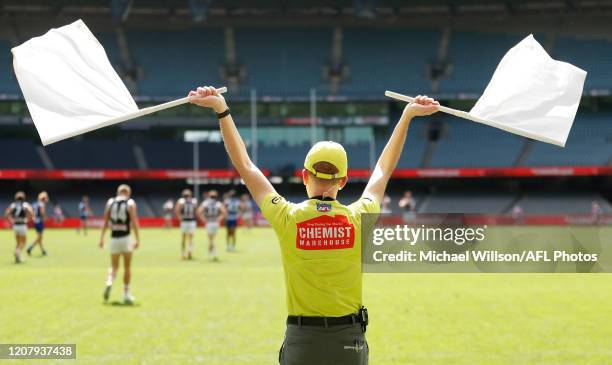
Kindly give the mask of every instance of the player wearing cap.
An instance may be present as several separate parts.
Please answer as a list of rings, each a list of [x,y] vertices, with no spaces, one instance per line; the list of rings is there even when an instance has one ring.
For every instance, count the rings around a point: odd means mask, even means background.
[[[46,191],[43,191],[39,193],[37,201],[32,205],[33,210],[34,214],[34,225],[37,235],[35,240],[27,249],[27,254],[31,255],[34,246],[39,245],[43,256],[47,256],[47,253],[43,246],[43,242],[44,222],[46,218],[46,204],[48,203],[49,199],[48,195]]]
[[[5,216],[9,223],[12,227],[15,234],[16,244],[14,255],[15,263],[18,264],[22,262],[21,255],[21,251],[24,249],[26,240],[27,226],[28,221],[32,219],[34,215],[32,207],[26,200],[26,194],[22,191],[18,191],[15,195],[15,201],[8,206],[5,211]]]
[[[136,202],[131,197],[131,188],[125,184],[121,184],[117,190],[117,196],[109,199],[106,205],[104,213],[104,218],[99,246],[101,249],[104,248],[104,239],[106,231],[110,222],[111,234],[110,250],[111,256],[111,266],[108,272],[106,281],[106,285],[103,296],[106,302],[109,298],[112,285],[118,270],[120,257],[123,257],[124,269],[124,302],[130,304],[134,302],[134,298],[131,294],[129,287],[131,279],[131,270],[132,250],[139,248],[139,227]],[[132,241],[131,232],[133,232],[135,240]]]
[[[288,311],[286,335],[279,356],[280,364],[366,364],[368,360],[368,349],[364,334],[367,323],[367,313],[362,306],[361,243],[361,213],[378,214],[387,183],[399,159],[411,119],[416,116],[428,115],[437,111],[438,103],[432,99],[420,96],[406,107],[379,159],[361,198],[350,205],[343,205],[336,200],[337,193],[347,184],[347,156],[342,146],[333,142],[320,142],[314,145],[306,156],[302,177],[309,199],[299,204],[289,203],[277,193],[271,184],[249,158],[245,145],[234,123],[224,98],[212,87],[203,87],[189,93],[192,103],[213,109],[217,114],[225,145],[231,160],[266,218],[272,225],[279,240],[284,268]]]
[[[193,238],[197,225],[196,217],[197,203],[197,199],[192,197],[192,191],[189,189],[184,189],[181,194],[181,198],[179,198],[175,205],[175,212],[176,218],[180,221],[181,239],[181,257],[183,260],[188,259],[192,259],[193,243]],[[185,250],[186,242],[188,246],[187,251],[187,254]]]

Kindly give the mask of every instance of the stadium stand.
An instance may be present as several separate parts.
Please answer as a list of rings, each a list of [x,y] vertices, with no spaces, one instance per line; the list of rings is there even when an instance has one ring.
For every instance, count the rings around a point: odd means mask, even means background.
[[[2,139],[0,142],[0,169],[43,169],[44,167],[43,163],[35,148],[34,142],[30,140],[18,139]]]
[[[322,71],[324,63],[328,60],[331,46],[331,33],[330,29],[305,28],[273,29],[252,29],[238,28],[235,33],[238,62],[246,66],[246,78],[244,89],[256,88],[261,95],[283,95],[288,96],[307,95],[312,87],[322,87]]]
[[[418,213],[500,213],[507,211],[516,197],[516,195],[511,193],[500,193],[481,191],[465,191],[463,192],[455,190],[451,191],[437,191],[425,197],[423,201],[419,206]]]
[[[18,94],[20,93],[16,79],[14,75],[12,64],[12,55],[10,51],[11,47],[10,43],[8,41],[0,39],[0,93],[14,94]]]
[[[422,167],[423,158],[427,145],[427,126],[429,125],[428,121],[422,118],[418,118],[411,122],[409,134],[408,135],[404,146],[404,150],[398,163],[398,168],[417,168]],[[385,145],[387,136],[386,134],[385,137],[379,140],[377,143],[378,154],[380,154]]]
[[[509,48],[513,46],[521,40],[521,36],[491,33],[465,32],[452,32],[448,53],[449,62],[452,64],[452,70],[448,78],[442,79],[440,84],[442,92],[466,92],[479,94],[483,92],[491,77],[498,63]]]
[[[600,113],[579,113],[574,123],[565,148],[561,148],[543,143],[534,143],[532,148],[525,161],[524,165],[529,166],[585,165],[606,165],[612,162],[612,113],[606,112]]]
[[[437,143],[428,167],[496,167],[513,166],[525,141],[524,138],[487,126],[453,117],[445,117],[446,121],[442,137]]]
[[[416,30],[345,28],[345,34],[344,53],[350,76],[341,86],[340,93],[350,95],[381,95],[387,89],[401,92],[422,94],[431,91],[431,83],[428,76],[428,60],[434,57],[441,33],[436,30]],[[414,57],[417,52],[419,57]]]
[[[559,37],[556,41],[553,53],[552,54],[553,58],[557,58],[573,64],[589,72],[585,84],[585,90],[595,89],[604,90],[609,90],[612,85],[612,70],[609,65],[612,64],[612,41],[597,39],[587,39],[563,37]]]
[[[115,140],[102,140],[88,139],[86,140],[70,140],[55,144],[46,147],[46,150],[55,168],[68,169],[78,169],[82,168],[97,169],[134,169],[138,168],[134,154],[132,144],[127,141]]]
[[[191,90],[195,84],[202,83],[217,85],[221,84],[219,69],[224,59],[224,47],[222,30],[217,28],[203,29],[186,31],[128,32],[127,36],[132,57],[140,71],[139,88],[139,94],[147,96],[184,96],[186,90]]]
[[[151,140],[144,141],[141,145],[145,154],[148,168],[155,169],[164,169],[168,168],[181,169],[189,169],[193,168],[193,148],[192,144],[179,141],[165,140]],[[199,144],[199,155],[202,168],[216,169],[217,168],[229,168],[226,152],[222,144],[218,143],[210,143],[204,142]]]
[[[609,202],[598,193],[578,192],[565,192],[561,193],[562,198],[560,198],[560,192],[554,192],[546,193],[544,192],[528,192],[517,202],[523,209],[526,214],[548,214],[560,212],[569,213],[591,213],[591,202],[595,201],[599,203],[604,213],[612,212],[612,207]]]

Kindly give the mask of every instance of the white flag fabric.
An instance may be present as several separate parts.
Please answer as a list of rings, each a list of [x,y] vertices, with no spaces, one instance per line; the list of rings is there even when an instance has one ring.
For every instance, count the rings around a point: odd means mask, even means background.
[[[582,94],[584,84],[587,72],[570,64],[552,59],[531,34],[505,54],[483,94],[469,113],[476,121],[500,128],[513,133],[564,147],[573,123]]]
[[[79,20],[71,24],[51,30],[42,36],[31,39],[19,46],[12,49],[15,73],[34,123],[40,135],[43,145],[45,145],[130,118],[130,114],[138,112],[138,106],[108,60],[105,50],[90,31],[83,21]]]

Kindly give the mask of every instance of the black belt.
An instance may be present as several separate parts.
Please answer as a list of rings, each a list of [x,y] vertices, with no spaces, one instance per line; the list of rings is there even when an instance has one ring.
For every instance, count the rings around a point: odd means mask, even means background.
[[[286,323],[289,325],[312,326],[328,326],[354,324],[359,323],[365,332],[365,330],[368,324],[368,313],[366,307],[361,307],[358,313],[339,317],[320,317],[300,316],[288,315]]]

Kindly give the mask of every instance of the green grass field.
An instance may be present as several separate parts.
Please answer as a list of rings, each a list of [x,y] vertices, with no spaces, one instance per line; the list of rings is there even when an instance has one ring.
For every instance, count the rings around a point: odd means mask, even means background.
[[[132,290],[137,300],[136,306],[118,305],[121,295],[121,271],[116,281],[110,304],[103,304],[102,293],[108,262],[108,251],[100,251],[97,246],[99,231],[91,231],[87,237],[77,236],[73,230],[48,230],[46,240],[50,256],[41,258],[38,251],[22,265],[12,264],[13,239],[11,231],[0,231],[0,343],[76,343],[78,364],[275,364],[283,336],[285,312],[283,277],[278,247],[271,229],[239,231],[238,253],[221,253],[221,263],[210,263],[205,258],[204,232],[199,230],[196,243],[196,260],[189,262],[179,261],[178,230],[143,230],[142,246],[135,254]],[[366,274],[364,281],[364,302],[369,307],[371,322],[367,335],[370,346],[370,364],[612,364],[612,274]],[[31,363],[64,364],[62,360],[38,360]]]

